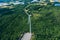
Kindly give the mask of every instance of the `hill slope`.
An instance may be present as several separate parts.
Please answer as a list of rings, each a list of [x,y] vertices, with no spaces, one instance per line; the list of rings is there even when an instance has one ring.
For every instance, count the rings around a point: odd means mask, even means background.
[[[58,7],[51,6],[47,5],[49,6],[45,6],[35,5],[37,6],[32,5],[29,9],[31,11],[32,17],[31,16],[32,22],[32,31],[35,35],[35,39],[33,40],[55,40],[53,39],[58,40],[60,39],[60,20],[59,22],[60,18],[60,15],[59,17],[60,13],[60,8]],[[12,11],[14,12],[9,12],[4,14],[0,14],[0,40],[18,40],[18,39],[23,33],[28,32],[29,32],[29,28],[27,22],[28,24],[27,20],[27,16],[23,10],[25,7],[26,6],[21,5],[19,6],[15,6],[14,10]]]

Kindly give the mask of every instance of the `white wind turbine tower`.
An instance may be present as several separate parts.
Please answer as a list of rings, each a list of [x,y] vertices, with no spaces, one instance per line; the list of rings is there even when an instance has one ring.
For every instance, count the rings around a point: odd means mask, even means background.
[[[24,9],[26,10],[24,10],[28,17],[28,21],[29,29],[29,33],[25,33],[21,40],[31,40],[32,35],[31,28],[31,14],[28,13],[28,10]]]

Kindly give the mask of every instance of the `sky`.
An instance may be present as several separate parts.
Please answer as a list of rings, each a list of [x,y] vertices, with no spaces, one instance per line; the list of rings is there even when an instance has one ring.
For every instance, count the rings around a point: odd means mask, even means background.
[[[54,0],[57,2],[59,0]]]
[[[5,2],[12,1],[10,0],[0,0],[1,3],[2,1]],[[59,0],[54,0],[56,2]],[[38,0],[33,0],[36,1]]]

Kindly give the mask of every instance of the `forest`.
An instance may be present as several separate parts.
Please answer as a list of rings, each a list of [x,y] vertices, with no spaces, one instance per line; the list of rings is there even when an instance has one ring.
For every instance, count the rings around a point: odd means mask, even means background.
[[[36,37],[32,40],[60,40],[60,7],[56,6],[48,5],[44,6],[43,4],[43,6],[39,5],[32,5],[27,8],[28,10],[29,8],[29,12],[33,15],[31,17],[32,29],[32,33],[34,33],[34,35],[32,35]],[[0,13],[0,40],[18,40],[19,38],[19,36],[20,38],[22,34],[28,32],[29,32],[28,19],[28,17],[24,11],[24,8],[28,5],[16,5],[18,6],[14,6],[13,10],[9,9],[6,9],[7,10],[11,10],[9,12],[5,13],[1,14],[3,13]],[[5,10],[5,9],[4,9],[4,10]]]

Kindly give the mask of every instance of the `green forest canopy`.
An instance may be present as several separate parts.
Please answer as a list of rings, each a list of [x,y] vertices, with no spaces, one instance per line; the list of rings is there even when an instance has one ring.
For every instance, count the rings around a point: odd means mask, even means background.
[[[32,33],[34,33],[35,37],[35,39],[33,40],[55,40],[53,39],[57,40],[60,40],[60,20],[59,22],[60,18],[60,7],[51,6],[47,5],[49,6],[45,6],[35,5],[37,6],[31,5],[33,6],[29,7],[29,10],[32,15],[31,17],[32,21]],[[27,22],[28,24],[27,20],[27,16],[24,11],[24,8],[27,6],[19,5],[17,6],[15,6],[14,11],[3,14],[0,14],[0,40],[18,40],[18,39],[21,35],[22,34],[26,32],[29,32],[29,28]]]

